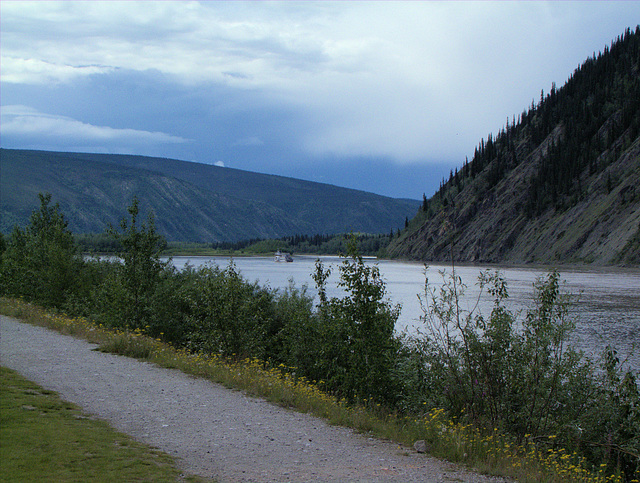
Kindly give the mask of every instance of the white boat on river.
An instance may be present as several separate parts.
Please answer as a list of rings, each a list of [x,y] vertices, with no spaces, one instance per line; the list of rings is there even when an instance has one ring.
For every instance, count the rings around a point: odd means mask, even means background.
[[[293,262],[293,258],[291,254],[287,253],[282,253],[279,249],[275,254],[274,261],[279,262],[285,261],[286,262]]]

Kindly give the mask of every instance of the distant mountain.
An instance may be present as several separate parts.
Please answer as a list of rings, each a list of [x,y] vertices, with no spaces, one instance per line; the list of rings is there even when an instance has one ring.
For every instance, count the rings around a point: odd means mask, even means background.
[[[580,66],[562,88],[552,90],[511,122],[496,136],[481,141],[472,158],[442,182],[440,190],[429,200],[424,200],[423,207],[389,248],[390,255],[430,261],[454,260],[468,262],[640,264],[640,27],[634,31],[628,30],[601,53]]]
[[[138,196],[142,212],[154,211],[157,229],[171,241],[215,242],[259,238],[276,238],[298,234],[329,234],[349,232],[387,233],[404,225],[405,218],[414,216],[420,204],[417,200],[400,200],[330,185],[170,159],[133,156],[0,149],[0,231],[9,233],[14,225],[26,226],[32,210],[38,207],[38,192],[51,192],[53,201],[59,203],[74,233],[102,233],[110,222],[115,225],[128,214],[126,210],[134,196]]]

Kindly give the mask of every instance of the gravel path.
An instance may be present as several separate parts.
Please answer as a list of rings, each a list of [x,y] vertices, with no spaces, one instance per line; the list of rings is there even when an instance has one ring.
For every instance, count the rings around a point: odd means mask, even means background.
[[[87,412],[109,421],[117,429],[173,455],[186,473],[215,478],[220,482],[430,482],[443,481],[494,482],[500,480],[472,473],[461,467],[401,448],[393,443],[372,439],[347,429],[328,425],[321,419],[291,411],[209,382],[133,359],[94,351],[95,345],[39,327],[32,326],[0,315],[0,363],[44,387],[58,392],[63,398],[80,406]]]

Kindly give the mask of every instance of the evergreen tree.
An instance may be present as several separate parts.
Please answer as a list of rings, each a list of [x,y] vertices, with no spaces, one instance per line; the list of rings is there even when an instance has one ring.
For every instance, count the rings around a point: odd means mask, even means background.
[[[118,255],[123,262],[115,274],[115,279],[107,280],[107,292],[111,292],[107,304],[113,306],[106,312],[111,314],[115,313],[123,314],[126,326],[131,329],[142,329],[151,323],[152,301],[163,271],[169,263],[160,261],[160,254],[166,246],[166,241],[164,237],[156,232],[153,214],[149,213],[147,223],[139,224],[139,201],[135,196],[129,209],[130,221],[122,218],[119,231],[111,225],[107,231],[121,246],[122,250]]]
[[[40,208],[32,213],[29,225],[23,230],[16,226],[7,241],[0,266],[0,293],[13,296],[22,296],[47,306],[62,308],[79,282],[79,274],[83,262],[75,243],[74,238],[67,226],[67,222],[60,210],[59,204],[51,205],[51,194],[39,194]]]

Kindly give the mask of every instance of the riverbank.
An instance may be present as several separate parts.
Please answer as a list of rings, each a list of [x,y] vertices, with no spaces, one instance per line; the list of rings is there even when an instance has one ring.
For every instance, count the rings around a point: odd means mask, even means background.
[[[640,353],[632,343],[640,339],[640,282],[640,269],[611,269],[600,267],[559,268],[562,293],[571,294],[571,316],[577,321],[572,343],[577,349],[583,351],[597,361],[608,345],[615,347],[626,366],[640,374]],[[312,277],[318,257],[324,265],[334,270],[328,280],[327,295],[341,297],[345,294],[338,285],[339,267],[345,258],[296,255],[293,263],[275,263],[272,256],[234,258],[225,256],[216,257],[174,256],[171,263],[179,270],[188,264],[195,268],[214,263],[224,270],[232,259],[236,268],[245,280],[285,292],[293,279],[295,287],[307,286],[309,295],[317,296],[315,282]],[[368,265],[377,265],[386,285],[387,295],[392,303],[401,305],[401,312],[395,328],[398,333],[406,331],[412,334],[424,328],[422,318],[424,313],[417,296],[424,294],[425,274],[433,286],[440,287],[443,281],[440,271],[452,272],[450,264],[430,265],[426,273],[423,263],[378,259],[364,259]],[[534,284],[537,278],[552,272],[554,267],[539,268],[528,266],[517,268],[502,266],[480,266],[472,264],[455,265],[456,273],[467,287],[463,299],[463,308],[474,307],[480,295],[477,278],[482,271],[490,269],[500,271],[508,285],[509,299],[504,303],[515,312],[529,308]],[[488,317],[493,307],[493,298],[485,294],[478,305],[478,312]]]

